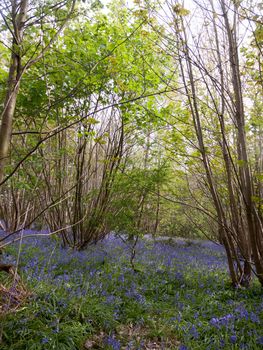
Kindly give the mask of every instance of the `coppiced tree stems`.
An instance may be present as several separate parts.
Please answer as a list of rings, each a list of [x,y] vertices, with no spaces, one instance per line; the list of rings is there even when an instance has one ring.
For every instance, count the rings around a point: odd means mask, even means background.
[[[253,257],[255,264],[257,277],[263,286],[263,248],[261,240],[263,233],[253,200],[253,182],[251,176],[247,151],[247,145],[245,127],[245,118],[240,71],[240,67],[238,53],[238,48],[236,26],[231,29],[226,8],[225,0],[221,0],[221,6],[228,39],[229,51],[229,60],[231,68],[235,107],[235,113],[234,117],[237,125],[237,151],[240,164],[239,169],[241,189],[243,197],[245,211],[247,219],[248,239],[246,243],[247,248],[245,252],[245,258],[248,265],[251,255],[250,251],[252,250]],[[238,9],[236,5],[234,5],[236,13],[238,13]]]
[[[237,35],[238,17],[239,6],[226,4],[225,0],[219,0],[216,11],[212,0],[210,0],[211,7],[213,30],[213,37],[216,55],[214,56],[216,69],[219,73],[219,81],[215,76],[206,66],[210,65],[203,56],[201,50],[196,46],[194,50],[190,49],[188,36],[191,36],[191,29],[185,26],[186,21],[180,12],[181,4],[176,7],[174,18],[177,47],[177,57],[180,65],[181,75],[193,121],[195,132],[208,186],[218,218],[219,228],[219,236],[225,247],[228,259],[230,274],[233,285],[249,286],[252,274],[253,264],[255,264],[256,274],[262,285],[262,273],[263,258],[262,252],[262,223],[260,219],[260,215],[253,200],[255,192],[250,167],[247,144],[246,125],[239,58]],[[202,121],[206,119],[199,96],[200,92],[200,84],[204,86],[210,98],[210,102],[213,107],[213,117],[218,120],[220,134],[219,142],[225,171],[228,200],[227,207],[219,189],[219,185],[216,180],[217,176],[210,162],[211,156],[206,144],[205,126]],[[229,117],[233,122],[234,137],[235,142],[234,149],[226,127],[226,119],[229,126]],[[218,13],[218,5],[221,9],[224,26],[217,24]],[[231,82],[227,76],[227,68],[223,68],[223,61],[228,62],[227,66],[231,74]],[[231,24],[229,18],[229,5],[235,18]],[[209,13],[200,5],[205,17]],[[208,36],[207,41],[212,43],[212,39]],[[227,92],[233,90],[233,96]],[[198,88],[196,81],[200,83]],[[227,56],[223,54],[228,51]]]

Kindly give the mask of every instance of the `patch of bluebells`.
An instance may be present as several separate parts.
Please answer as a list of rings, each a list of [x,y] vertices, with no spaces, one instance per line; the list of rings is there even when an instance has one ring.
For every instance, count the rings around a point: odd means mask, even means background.
[[[211,319],[210,324],[218,329],[223,327],[223,326],[227,327],[229,324],[235,320],[235,316],[232,314],[228,314],[222,317],[217,317],[219,318],[214,317]]]
[[[157,328],[167,329],[168,334],[175,334],[181,341],[179,350],[196,349],[229,349],[233,346],[246,349],[252,344],[259,347],[263,345],[263,333],[261,327],[263,320],[263,305],[262,294],[257,292],[259,287],[255,286],[256,294],[253,298],[245,291],[239,292],[230,289],[227,284],[227,265],[224,249],[210,242],[189,245],[181,244],[173,246],[163,242],[147,242],[139,240],[136,250],[135,264],[139,267],[139,272],[135,272],[130,265],[130,246],[112,235],[103,241],[91,246],[85,251],[78,252],[61,248],[59,241],[40,237],[27,239],[23,244],[20,260],[21,270],[26,281],[36,292],[34,297],[36,303],[41,301],[41,305],[34,315],[46,319],[50,332],[47,337],[42,337],[39,342],[44,345],[54,337],[59,337],[63,329],[63,324],[56,324],[57,320],[64,317],[66,322],[72,319],[91,327],[106,327],[112,335],[117,324],[145,322],[157,322]],[[110,335],[105,340],[105,346],[118,350],[124,345],[116,336]],[[99,321],[97,309],[91,315],[92,305],[101,308],[104,321]],[[47,292],[44,296],[37,296],[42,287]],[[128,350],[131,339],[127,339],[126,346]],[[27,328],[27,322],[23,322],[23,327]]]
[[[112,336],[108,336],[104,341],[104,342],[106,346],[110,346],[112,349],[113,350],[119,350],[121,349],[121,345],[119,341],[114,337]]]
[[[179,350],[190,350],[186,347],[188,346],[186,346],[183,344],[182,343],[179,347]]]

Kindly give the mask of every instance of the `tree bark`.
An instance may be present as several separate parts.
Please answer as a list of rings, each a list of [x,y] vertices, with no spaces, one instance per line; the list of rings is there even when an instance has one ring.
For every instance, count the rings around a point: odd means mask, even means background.
[[[9,71],[8,79],[6,96],[5,98],[4,107],[1,118],[0,135],[0,183],[3,179],[4,173],[4,168],[8,158],[9,148],[11,138],[12,128],[12,124],[15,111],[17,97],[19,89],[20,81],[22,76],[23,68],[21,64],[21,46],[23,39],[24,26],[27,14],[28,6],[28,0],[22,0],[18,5],[16,1],[12,2],[12,22],[14,31],[12,32],[13,36],[11,60]],[[18,8],[19,10],[17,15]]]

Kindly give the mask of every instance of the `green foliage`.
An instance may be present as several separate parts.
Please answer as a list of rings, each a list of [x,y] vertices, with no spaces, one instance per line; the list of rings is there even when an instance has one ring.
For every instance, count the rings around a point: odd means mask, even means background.
[[[158,188],[160,190],[167,182],[168,169],[164,164],[157,168],[146,169],[133,167],[135,168],[119,173],[115,181],[113,189],[114,194],[110,206],[111,209],[108,216],[108,224],[111,229],[117,232],[124,232],[135,235],[149,232],[150,233],[154,226],[155,218],[156,205],[158,198]]]

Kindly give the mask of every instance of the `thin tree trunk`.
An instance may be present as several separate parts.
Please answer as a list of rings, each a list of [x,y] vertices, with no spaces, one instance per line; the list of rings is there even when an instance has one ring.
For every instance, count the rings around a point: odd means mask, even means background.
[[[184,69],[182,62],[182,57],[179,57],[179,61],[184,85],[190,108],[193,120],[195,130],[198,142],[199,150],[201,154],[203,164],[209,188],[217,214],[219,226],[218,227],[219,237],[223,243],[226,251],[228,262],[231,279],[234,286],[239,286],[239,280],[235,268],[233,258],[236,260],[239,270],[242,269],[236,255],[234,247],[230,237],[228,237],[228,229],[227,222],[222,205],[221,201],[218,195],[208,157],[204,142],[201,120],[198,105],[192,65],[187,42],[187,37],[182,18],[180,19],[181,27],[184,38],[178,38],[181,43],[186,63],[187,71],[189,76],[190,84],[188,85],[186,81]],[[180,33],[180,29],[177,27],[175,32]],[[181,56],[178,49],[178,54]]]
[[[23,69],[21,65],[21,60],[20,51],[23,40],[24,24],[26,19],[28,7],[28,0],[21,0],[19,6],[16,1],[12,2],[12,19],[14,32],[13,37],[11,60],[9,71],[6,96],[5,98],[4,107],[1,118],[0,135],[0,183],[3,179],[4,173],[4,169],[8,156],[10,145],[12,126],[13,119],[15,111],[17,96],[19,91],[19,87]],[[19,13],[17,14],[18,9],[19,9]]]

